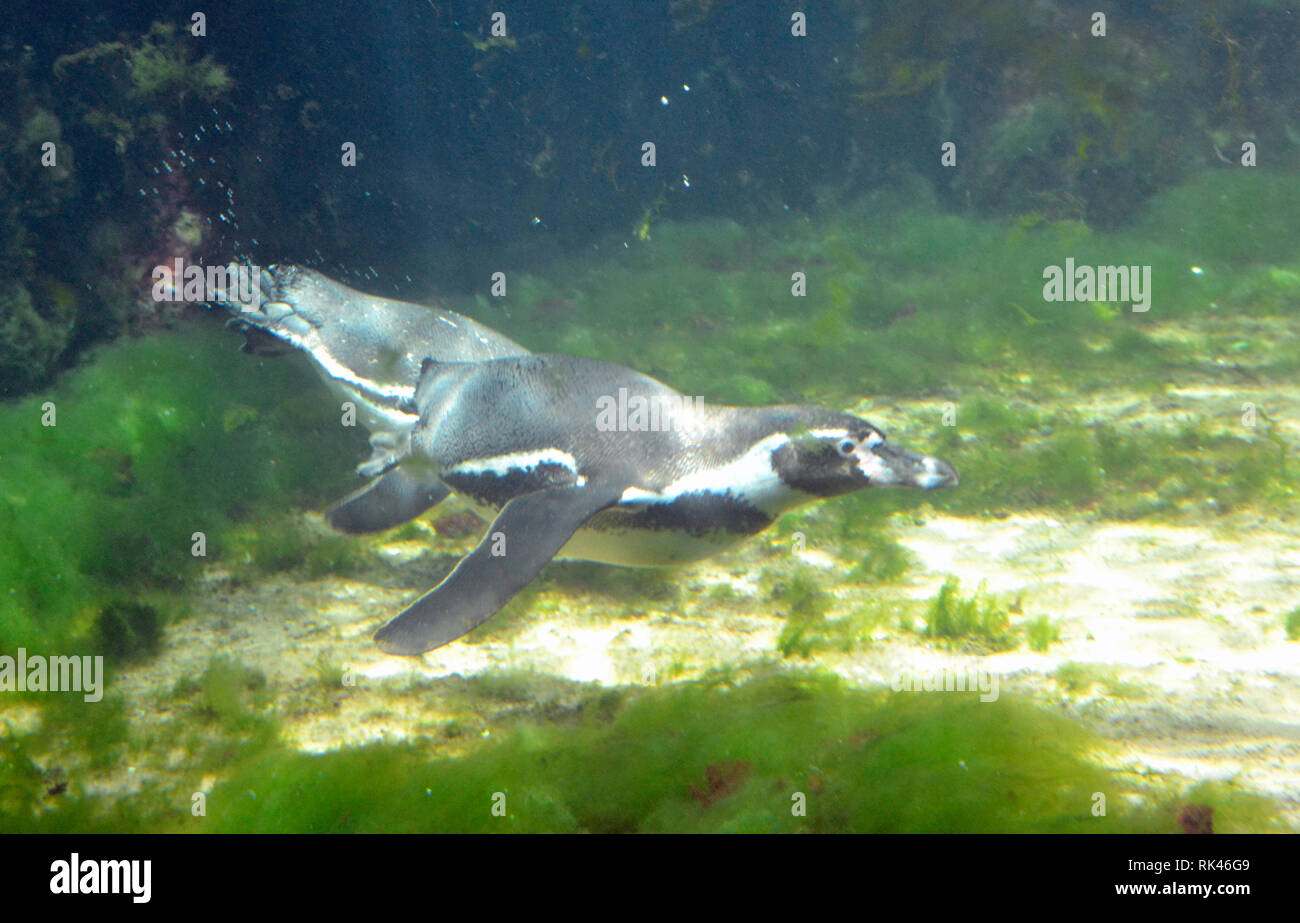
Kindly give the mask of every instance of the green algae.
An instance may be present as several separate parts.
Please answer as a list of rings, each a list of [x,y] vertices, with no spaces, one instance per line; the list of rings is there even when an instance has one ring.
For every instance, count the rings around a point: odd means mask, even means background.
[[[129,816],[133,828],[141,821],[132,811],[119,804],[107,805],[86,793],[81,780],[86,772],[107,771],[121,762],[129,744],[129,729],[125,701],[121,695],[107,694],[99,702],[85,703],[80,695],[58,695],[49,697],[43,707],[41,719],[37,728],[19,731],[7,722],[0,740],[0,830],[7,832],[43,829],[39,824],[41,818],[53,817],[56,829],[75,830],[78,823],[107,812],[117,817]]]
[[[1198,831],[1189,830],[1187,818],[1189,808],[1201,809],[1199,813],[1210,818],[1213,833],[1220,834],[1275,833],[1294,833],[1294,829],[1279,821],[1274,803],[1267,798],[1244,790],[1231,781],[1212,781],[1199,784],[1166,799],[1162,803],[1152,804],[1134,811],[1131,822],[1142,832],[1208,832],[1203,827]]]
[[[963,474],[960,491],[932,498],[934,505],[960,514],[1049,506],[1077,511],[1094,505],[1105,517],[1126,520],[1160,513],[1167,517],[1202,507],[1210,499],[1217,513],[1256,503],[1295,503],[1295,490],[1264,425],[1255,430],[1215,421],[1195,419],[1167,428],[1137,428],[1102,422],[1078,423],[1076,411],[1041,412],[1009,403],[992,412],[987,400],[977,400],[958,419],[958,426],[939,433],[939,451]]]
[[[322,651],[310,665],[311,672],[323,691],[328,692],[334,692],[343,687],[348,674],[346,667],[332,659],[327,652]]]
[[[430,760],[415,747],[370,746],[319,756],[273,752],[250,758],[208,797],[209,815],[185,827],[205,831],[314,832],[655,832],[1176,832],[1176,798],[1163,792],[1144,812],[1120,807],[1131,786],[1091,758],[1102,745],[1076,726],[1038,706],[1005,697],[994,703],[980,703],[975,695],[901,694],[854,690],[826,677],[801,675],[753,681],[740,685],[688,684],[638,695],[609,722],[589,721],[575,728],[524,724],[456,759]],[[1281,829],[1268,803],[1224,791],[1210,796],[1221,824],[1255,830]],[[1104,817],[1092,814],[1096,792],[1106,795],[1111,808]]]
[[[930,604],[925,616],[924,636],[945,643],[994,652],[1014,648],[1019,642],[1011,628],[1008,608],[996,599],[981,591],[970,597],[958,596],[959,580],[949,577]]]
[[[15,282],[8,282],[0,288],[0,387],[20,393],[47,379],[68,346],[74,327],[74,311],[69,311],[67,299],[40,299],[28,286]]]
[[[179,38],[175,25],[155,21],[146,33],[130,44],[119,42],[103,43],[61,56],[54,61],[52,71],[59,81],[91,75],[123,73],[130,79],[126,98],[139,100],[183,100],[188,94],[210,103],[227,94],[234,83],[226,69],[208,56],[192,61],[190,48],[184,38]]]
[[[218,655],[210,659],[204,673],[196,680],[201,696],[200,713],[233,728],[246,728],[258,722],[258,713],[266,707],[267,678],[260,671],[246,666],[236,658],[228,655]]]
[[[1029,648],[1036,652],[1046,652],[1052,644],[1060,641],[1060,622],[1045,615],[1040,615],[1025,621],[1023,628]]]
[[[1240,246],[1230,228],[1216,225],[1204,202],[1244,199],[1266,229],[1290,222],[1292,185],[1285,175],[1238,171],[1208,175],[1191,192],[1171,191],[1155,198],[1140,232],[1095,232],[1076,222],[1003,223],[943,213],[924,192],[881,192],[825,215],[815,224],[793,222],[739,234],[733,224],[704,222],[670,226],[646,249],[601,258],[600,265],[583,262],[558,267],[553,277],[569,280],[564,288],[517,285],[510,298],[519,337],[544,350],[562,349],[571,333],[581,330],[595,354],[665,377],[683,390],[717,401],[764,402],[817,389],[839,399],[868,392],[901,395],[990,380],[990,372],[1013,370],[1101,382],[1119,370],[1129,377],[1179,361],[1179,350],[1152,342],[1143,329],[1152,322],[1201,312],[1223,299],[1262,254],[1283,274],[1292,255],[1275,252],[1288,234],[1277,232],[1271,250]],[[1096,303],[1044,303],[1042,267],[1061,264],[1067,256],[1081,265],[1150,265],[1157,294],[1149,312],[1140,315],[1119,304],[1099,316]],[[809,278],[806,297],[791,295],[790,274],[800,270]],[[1263,289],[1286,291],[1276,272],[1261,278]],[[1233,310],[1252,310],[1251,300],[1236,298]],[[751,380],[767,385],[759,392],[742,385]],[[545,291],[546,299],[528,300],[532,291]]]
[[[869,543],[866,552],[860,554],[849,575],[851,579],[872,584],[887,583],[898,580],[906,574],[912,562],[912,555],[901,543],[885,534],[877,532]]]
[[[42,754],[54,730],[49,721],[39,733],[10,736],[0,749],[0,826],[10,831],[386,832],[1176,832],[1184,804],[1210,804],[1218,831],[1284,831],[1276,805],[1223,784],[1191,790],[1150,774],[1136,780],[1108,756],[1109,746],[1053,710],[1009,695],[983,703],[975,693],[904,693],[854,688],[825,673],[788,672],[741,680],[731,673],[634,692],[591,688],[572,709],[524,708],[514,720],[479,732],[480,722],[440,722],[434,738],[352,747],[317,755],[295,752],[276,733],[273,689],[259,675],[228,657],[219,657],[175,695],[207,728],[183,744],[198,760],[174,781],[180,792],[149,783],[133,797],[98,797],[81,790],[75,771],[69,792],[55,800],[41,787],[55,766]],[[471,699],[527,704],[547,678],[516,672],[481,676],[467,690]],[[197,773],[216,774],[221,781],[206,797],[206,815],[192,816],[185,785],[197,785]],[[121,722],[108,722],[105,740],[82,739],[81,744],[115,756],[126,743]],[[450,740],[460,755],[445,753]]]
[[[13,438],[6,441],[0,478],[0,577],[11,591],[0,597],[0,646],[60,646],[78,639],[95,644],[94,624],[106,604],[149,590],[182,591],[206,561],[229,553],[224,541],[234,523],[260,509],[273,509],[286,502],[321,503],[328,492],[343,493],[346,469],[360,449],[338,434],[327,404],[311,393],[301,398],[303,370],[294,364],[249,360],[239,355],[225,333],[195,324],[180,332],[117,344],[99,351],[95,361],[67,377],[50,393],[0,406],[0,423]],[[231,434],[221,424],[231,406],[259,407],[259,421]],[[313,472],[330,471],[336,472],[332,482],[315,489]]]
[[[284,514],[233,528],[224,547],[232,566],[232,572],[240,579],[247,580],[270,574],[294,572],[313,578],[335,575],[343,576],[356,573],[365,566],[366,551],[352,538],[311,527],[300,515]]]
[[[872,591],[865,600],[847,607],[837,603],[832,593],[836,578],[803,565],[780,570],[764,569],[762,580],[769,603],[785,621],[775,645],[783,658],[815,659],[820,653],[852,653],[870,645],[874,635],[900,630],[920,635],[943,646],[979,653],[994,653],[1014,649],[1026,641],[1032,651],[1042,652],[1060,640],[1060,620],[1043,614],[1012,624],[1012,615],[1022,612],[1020,600],[1005,601],[980,590],[970,597],[961,596],[957,578],[948,579],[925,605],[903,597]],[[856,568],[848,573],[848,582],[861,580]]]
[[[1096,688],[1109,697],[1131,699],[1148,698],[1151,690],[1141,684],[1121,679],[1117,668],[1108,664],[1084,663],[1071,661],[1060,665],[1054,673],[1054,679],[1063,690],[1071,695],[1088,695]]]
[[[783,568],[775,575],[764,572],[764,580],[769,583],[768,597],[786,621],[778,637],[777,646],[784,657],[797,653],[805,657],[811,656],[813,638],[805,636],[825,625],[827,612],[833,604],[832,598],[809,567]]]
[[[177,39],[175,27],[170,24],[155,22],[137,45],[129,49],[126,59],[129,72],[137,93],[143,96],[193,93],[203,100],[211,102],[226,94],[234,84],[224,66],[214,63],[210,55],[191,62],[189,48],[185,42]]]
[[[1255,169],[1204,172],[1152,199],[1134,231],[1138,235],[1146,234],[1202,265],[1248,266],[1254,264],[1275,264],[1295,261],[1295,216],[1300,206],[1300,191],[1290,173]]]
[[[778,636],[777,648],[785,658],[796,657],[812,660],[825,653],[849,654],[864,649],[871,644],[875,633],[907,624],[911,617],[913,607],[908,601],[888,598],[881,596],[851,608],[841,614],[789,619]]]
[[[99,615],[96,627],[98,637],[96,647],[114,660],[145,659],[157,653],[161,645],[164,617],[156,606],[135,600],[114,600],[104,606]]]

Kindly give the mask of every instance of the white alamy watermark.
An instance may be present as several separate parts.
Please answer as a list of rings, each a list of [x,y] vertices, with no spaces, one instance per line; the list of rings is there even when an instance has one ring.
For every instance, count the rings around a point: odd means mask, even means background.
[[[999,693],[999,674],[984,669],[973,667],[968,669],[952,668],[942,668],[926,671],[901,670],[894,674],[892,688],[895,692],[978,692],[981,702],[992,702],[997,700]]]
[[[652,397],[631,394],[627,387],[619,387],[617,395],[600,395],[596,401],[597,416],[596,429],[602,432],[663,432],[677,429],[704,409],[704,399],[700,396],[692,397],[684,395],[656,395]]]
[[[188,262],[178,257],[169,264],[157,264],[152,271],[153,286],[152,295],[154,301],[200,303],[211,302],[256,305],[260,303],[261,269],[257,266],[236,263],[208,266]]]
[[[1074,258],[1066,258],[1064,267],[1050,264],[1042,272],[1046,282],[1043,289],[1044,300],[1050,302],[1132,302],[1132,312],[1145,313],[1150,307],[1152,269],[1150,265],[1113,266],[1109,265],[1090,266],[1075,264]]]
[[[28,655],[26,648],[19,648],[16,656],[0,655],[0,692],[83,692],[85,702],[99,702],[102,697],[103,671],[103,656],[62,656]]]
[[[148,903],[151,898],[151,860],[103,860],[81,859],[78,853],[73,852],[68,860],[55,860],[51,865],[50,892],[56,894],[130,894],[134,903]]]

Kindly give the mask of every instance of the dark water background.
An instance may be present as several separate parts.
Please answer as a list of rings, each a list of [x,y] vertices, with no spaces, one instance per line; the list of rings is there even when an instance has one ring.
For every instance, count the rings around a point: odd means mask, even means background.
[[[192,63],[210,56],[233,81],[219,92],[205,93],[186,75],[139,92],[127,63],[154,21],[186,27],[191,11],[180,4],[17,3],[6,16],[3,121],[9,128],[6,158],[22,160],[15,141],[37,108],[54,114],[75,157],[75,176],[55,191],[21,162],[11,165],[1,263],[14,281],[94,282],[104,268],[87,263],[70,228],[112,221],[129,237],[128,257],[164,232],[165,219],[183,200],[207,221],[202,257],[307,262],[393,290],[470,290],[490,267],[554,258],[612,230],[625,231],[650,210],[657,220],[725,216],[751,222],[789,210],[802,215],[914,176],[926,181],[945,208],[976,215],[1039,214],[1122,228],[1152,194],[1221,164],[1214,147],[1253,137],[1275,165],[1294,150],[1297,25],[1289,6],[1241,2],[1128,4],[1111,14],[1105,39],[1089,35],[1091,8],[1081,3],[813,3],[806,38],[792,38],[789,12],[746,2],[518,3],[507,12],[508,39],[490,43],[491,3],[369,2],[236,2],[208,13],[206,37],[180,35],[158,45]],[[100,304],[82,305],[66,351],[45,359],[55,369],[85,345],[130,326],[120,296],[100,295]],[[58,57],[120,40],[126,49],[53,73]],[[158,189],[153,170],[184,162],[186,189]],[[48,377],[43,372],[0,378],[0,389],[11,394]],[[941,167],[938,146],[944,139],[959,143],[960,169]],[[356,143],[361,164],[341,168],[339,144]],[[657,144],[658,166],[640,166],[640,143]]]

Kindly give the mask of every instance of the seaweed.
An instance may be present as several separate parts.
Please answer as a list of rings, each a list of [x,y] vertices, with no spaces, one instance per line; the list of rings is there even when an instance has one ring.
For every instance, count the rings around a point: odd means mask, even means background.
[[[1060,622],[1045,615],[1039,615],[1025,622],[1023,628],[1030,649],[1036,652],[1046,652],[1050,645],[1060,640]]]
[[[1151,786],[1134,808],[1125,806],[1132,784],[1089,757],[1105,747],[1087,732],[1049,710],[1008,696],[987,704],[972,696],[902,694],[854,690],[822,674],[794,674],[732,685],[715,679],[639,694],[608,719],[560,728],[528,723],[475,747],[462,758],[430,759],[414,746],[370,746],[317,756],[274,751],[250,757],[209,798],[211,813],[196,830],[277,832],[412,832],[671,831],[716,832],[1175,832],[1181,805],[1194,801],[1213,804],[1217,823],[1241,830],[1284,830],[1273,804],[1223,787],[1212,793]],[[1111,793],[1112,810],[1098,817],[1092,810],[1097,792]]]
[[[944,643],[972,647],[978,650],[999,651],[1014,648],[1018,642],[1011,629],[1008,609],[996,600],[986,595],[983,590],[969,598],[958,597],[959,581],[951,576],[944,583],[927,610],[923,635]]]
[[[271,513],[291,498],[314,504],[345,491],[352,461],[361,450],[351,430],[340,434],[327,404],[310,390],[300,398],[280,399],[302,391],[302,370],[290,364],[264,363],[244,371],[224,332],[193,324],[180,332],[114,345],[47,394],[0,407],[0,423],[12,437],[0,477],[0,574],[11,591],[0,597],[0,645],[56,646],[93,635],[100,612],[154,590],[180,597],[206,561],[228,555],[237,544],[235,524],[259,509]],[[354,554],[351,545],[334,536],[305,546],[293,563],[322,571],[343,566]],[[101,624],[100,640],[110,647],[151,649],[153,630],[123,622],[120,611]],[[217,422],[237,405],[259,408],[256,424],[229,434]],[[317,488],[310,487],[322,464],[336,473]],[[147,606],[170,605],[163,599],[145,598]]]

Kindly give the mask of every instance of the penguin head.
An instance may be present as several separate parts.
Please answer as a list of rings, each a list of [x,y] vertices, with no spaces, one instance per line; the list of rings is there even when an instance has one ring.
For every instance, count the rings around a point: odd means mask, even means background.
[[[958,477],[952,465],[937,457],[923,454],[888,442],[884,433],[871,423],[848,414],[837,414],[833,422],[821,422],[789,435],[789,441],[774,454],[773,464],[781,479],[793,488],[815,496],[833,496],[870,487],[892,486],[915,487],[926,489],[957,485]]]

